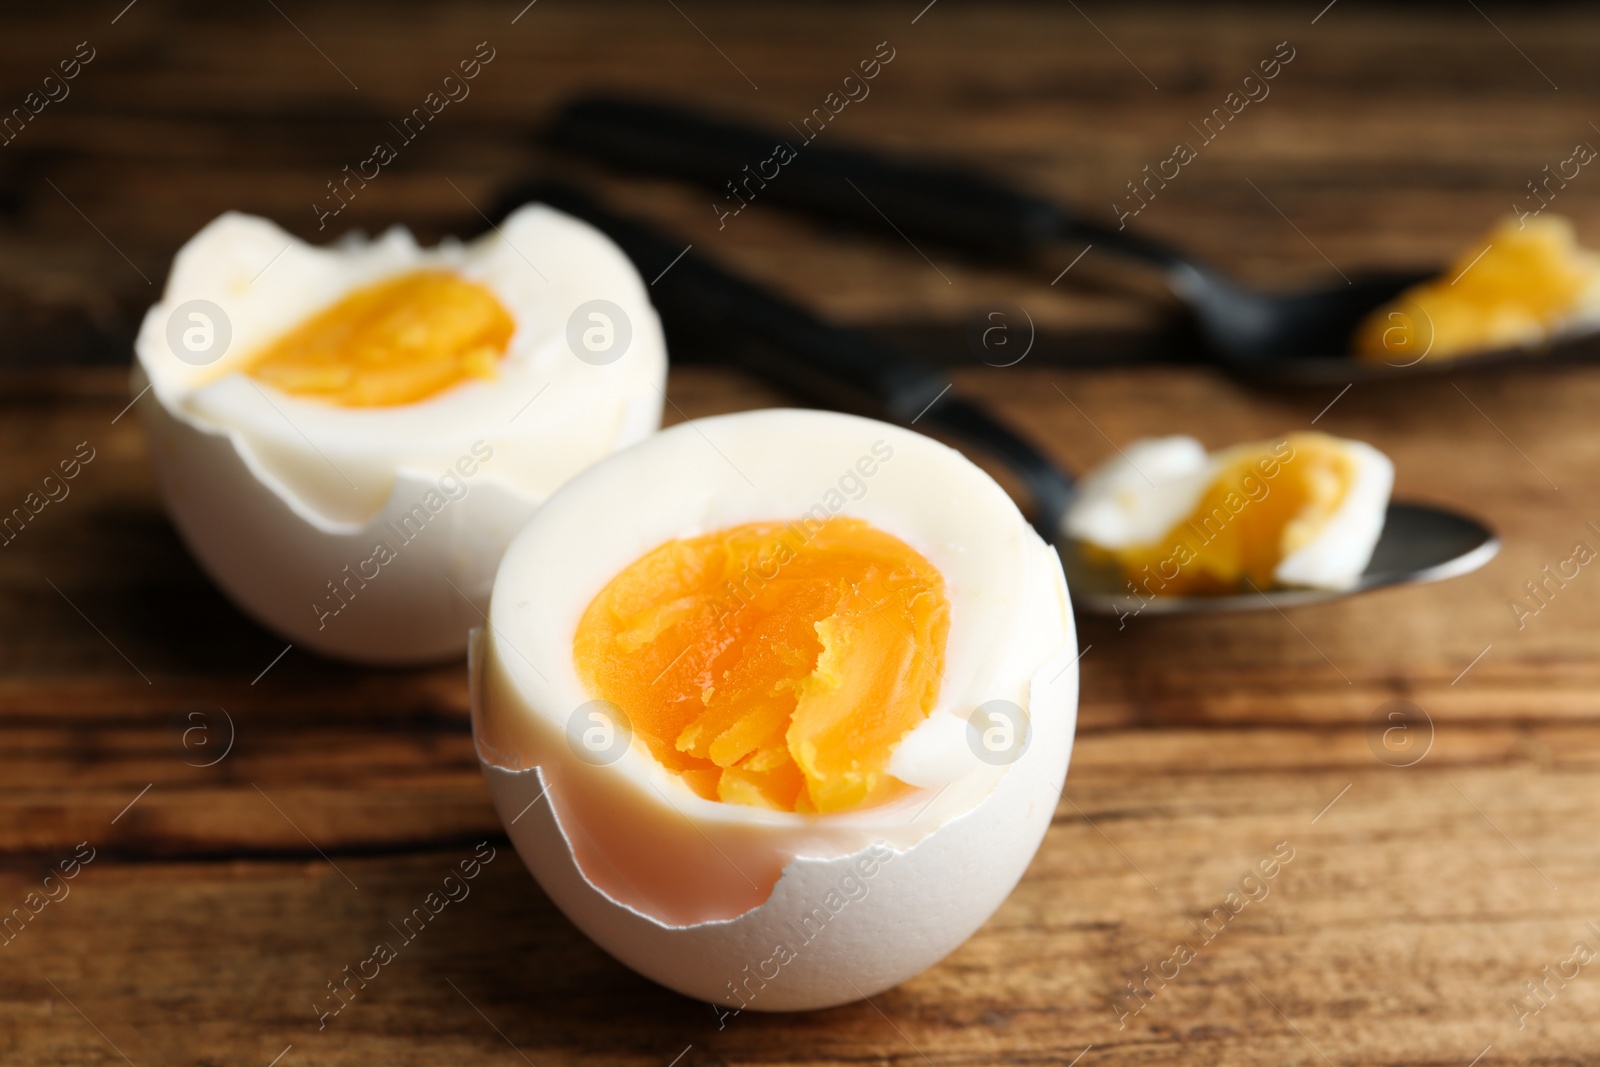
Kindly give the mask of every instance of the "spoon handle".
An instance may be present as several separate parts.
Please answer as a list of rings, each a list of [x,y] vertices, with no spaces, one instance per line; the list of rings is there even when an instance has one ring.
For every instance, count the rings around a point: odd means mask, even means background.
[[[1035,524],[1053,537],[1073,493],[1073,481],[1038,448],[977,406],[950,394],[951,382],[944,376],[917,363],[865,333],[827,324],[796,304],[726,270],[637,221],[611,213],[586,195],[560,183],[546,182],[520,189],[501,202],[506,207],[536,199],[591,223],[622,247],[645,278],[653,278],[651,297],[671,333],[717,331],[750,343],[732,345],[741,366],[814,403],[882,414],[900,423],[939,429],[981,449],[1013,469],[1035,501]]]
[[[694,181],[716,193],[710,207],[724,228],[748,203],[769,201],[833,222],[884,230],[886,222],[912,240],[927,239],[983,257],[1021,260],[1060,240],[1079,240],[1166,270],[1186,262],[1182,253],[1133,233],[1092,222],[1054,202],[1010,188],[990,177],[946,165],[890,159],[864,150],[813,144],[811,124],[774,133],[671,106],[606,98],[584,98],[565,106],[545,137],[559,148],[624,169]]]

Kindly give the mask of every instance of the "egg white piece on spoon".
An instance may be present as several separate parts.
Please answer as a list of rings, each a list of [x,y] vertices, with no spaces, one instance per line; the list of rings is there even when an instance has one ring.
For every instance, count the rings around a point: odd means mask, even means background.
[[[1393,463],[1370,444],[1314,432],[1301,432],[1273,441],[1242,444],[1210,453],[1195,439],[1183,436],[1141,439],[1130,444],[1084,478],[1065,520],[1066,531],[1119,565],[1137,596],[1230,593],[1249,586],[1346,589],[1355,585],[1370,561],[1383,528],[1394,476]]]
[[[809,1009],[866,997],[922,971],[961,944],[1004,901],[1038,847],[1058,802],[1073,738],[1078,678],[1072,613],[1059,561],[993,479],[952,449],[911,431],[838,413],[778,410],[722,416],[672,428],[591,468],[557,492],[509,547],[494,587],[489,623],[472,651],[474,730],[490,791],[520,855],[553,901],[596,942],[630,967],[678,991],[738,1010]]]
[[[263,219],[229,212],[205,227],[179,251],[161,301],[147,313],[137,340],[135,386],[154,461],[169,511],[183,538],[212,578],[248,613],[296,644],[361,661],[399,663],[458,655],[470,626],[478,624],[503,547],[548,495],[582,468],[652,433],[659,425],[667,358],[659,322],[633,265],[610,240],[583,222],[541,205],[528,205],[483,238],[422,249],[403,228],[315,247]]]

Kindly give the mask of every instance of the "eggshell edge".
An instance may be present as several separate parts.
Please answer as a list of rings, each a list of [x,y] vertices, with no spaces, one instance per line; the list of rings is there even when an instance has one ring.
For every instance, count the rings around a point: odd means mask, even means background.
[[[539,767],[513,772],[479,757],[491,797],[519,856],[556,906],[600,947],[633,970],[677,992],[734,1010],[787,1011],[819,1009],[869,997],[924,971],[960,946],[993,915],[1021,878],[1047,831],[1065,780],[1075,731],[1079,679],[1075,622],[1067,608],[1067,643],[1033,675],[1028,710],[1035,734],[1027,750],[982,801],[902,852],[878,844],[831,860],[796,857],[785,868],[767,901],[734,919],[683,926],[666,925],[618,903],[592,885],[577,866],[568,837],[549,804],[539,802],[547,784]],[[477,632],[469,658],[474,716],[478,715],[484,642]],[[860,866],[885,851],[872,876],[864,877]],[[865,889],[859,896],[842,888],[848,877]]]
[[[166,509],[185,544],[207,574],[249,617],[295,644],[328,655],[377,666],[446,660],[463,653],[470,629],[483,621],[495,568],[507,545],[542,503],[541,499],[481,476],[464,497],[447,503],[415,540],[399,545],[390,529],[435,483],[414,472],[400,471],[385,506],[367,523],[341,530],[313,521],[261,478],[226,432],[206,430],[173,416],[150,391],[136,402]],[[397,557],[370,580],[351,580],[344,568],[358,569],[380,540],[391,545]],[[346,591],[348,602],[335,598],[325,583],[333,581]],[[329,610],[345,604],[335,615],[320,616],[315,604]],[[143,373],[135,370],[133,389],[142,388]]]

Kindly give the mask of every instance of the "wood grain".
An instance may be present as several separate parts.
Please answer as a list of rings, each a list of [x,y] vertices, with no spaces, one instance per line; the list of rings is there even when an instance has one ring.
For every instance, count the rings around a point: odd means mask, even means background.
[[[0,361],[35,368],[0,379],[0,509],[16,503],[82,441],[97,457],[0,555],[0,919],[83,841],[96,851],[63,898],[0,938],[0,1063],[515,1064],[1267,1064],[1455,1064],[1564,1064],[1600,1061],[1600,982],[1588,967],[1521,1019],[1509,1004],[1583,940],[1598,949],[1600,758],[1600,579],[1585,569],[1520,628],[1509,606],[1527,581],[1595,535],[1600,370],[1539,366],[1352,387],[1296,390],[1256,390],[1197,368],[983,368],[961,352],[966,318],[992,301],[1021,302],[1073,344],[1159,335],[1161,320],[1127,298],[1051,280],[1064,263],[1000,272],[863,234],[832,234],[756,206],[720,233],[703,197],[673,186],[588,174],[604,193],[838,318],[923,335],[957,361],[951,379],[1081,470],[1139,434],[1191,432],[1212,445],[1311,426],[1372,441],[1397,461],[1399,495],[1481,513],[1505,538],[1501,557],[1472,577],[1304,610],[1212,619],[1082,620],[1082,726],[1066,791],[1039,856],[997,916],[940,966],[869,1002],[816,1013],[731,1019],[639,979],[601,953],[556,912],[506,846],[473,757],[460,666],[377,673],[315,659],[249,623],[203,578],[161,513],[122,368],[64,368],[68,361],[126,362],[125,338],[182,240],[222,209],[261,211],[310,237],[320,185],[484,38],[500,50],[469,97],[351,206],[348,222],[371,229],[402,219],[427,236],[470,230],[474,202],[528,170],[564,168],[527,138],[560,98],[585,85],[670,94],[775,123],[805,112],[880,39],[900,49],[869,99],[840,116],[838,136],[977,162],[1098,210],[1283,39],[1299,49],[1272,91],[1136,220],[1256,279],[1326,281],[1338,269],[1433,262],[1449,256],[1588,130],[1598,26],[1580,9],[1407,9],[1262,7],[1203,9],[938,5],[907,6],[563,5],[435,5],[211,9],[145,0],[127,11],[18,13],[0,36],[0,98],[18,99],[83,38],[101,51],[0,158]],[[466,900],[447,909],[324,1029],[312,1003],[481,841],[499,850]],[[732,370],[676,366],[670,419],[787,402]],[[1411,767],[1384,764],[1370,745],[1373,714],[1400,698],[1432,717],[1432,748]],[[1195,930],[1280,841],[1295,855],[1213,940]],[[1135,1015],[1125,987],[1182,943],[1196,955]],[[1558,200],[1594,240],[1600,182],[1585,173]]]
[[[1320,1063],[1311,1043],[1334,1063],[1465,1063],[1491,1041],[1502,1063],[1591,1056],[1598,987],[1576,979],[1520,1030],[1507,1001],[1588,934],[1599,854],[1587,818],[1600,801],[1600,734],[1595,728],[1597,601],[1577,582],[1518,633],[1505,606],[1525,575],[1564,552],[1600,463],[1572,431],[1600,399],[1600,372],[1572,369],[1540,376],[1496,375],[1350,392],[1318,425],[1370,438],[1400,462],[1402,493],[1485,512],[1507,535],[1506,553],[1478,576],[1309,610],[1209,620],[1083,620],[1083,729],[1058,817],[1026,879],[992,922],[942,965],[868,1004],[791,1017],[741,1016],[719,1031],[709,1009],[658,989],[607,959],[552,909],[506,848],[471,754],[460,668],[369,673],[292,652],[252,685],[282,647],[209,590],[161,517],[132,420],[110,423],[127,396],[120,371],[18,381],[4,403],[13,456],[0,491],[15,497],[49,458],[88,434],[100,450],[73,492],[2,552],[2,899],[16,905],[81,840],[99,851],[61,903],[49,905],[2,951],[0,1052],[7,1063],[113,1063],[116,1055],[67,1003],[69,997],[132,1061],[267,1062],[285,1048],[312,1063],[519,1062],[507,1038],[535,1063],[663,1064],[691,1045],[682,1063],[1067,1062],[1089,1045],[1099,1063]],[[959,380],[1076,463],[1097,461],[1116,439],[1183,423],[1211,442],[1303,424],[1318,410],[1294,396],[1263,396],[1205,372],[1074,374],[1018,368]],[[474,891],[320,1031],[312,999],[479,840],[502,850]],[[1369,747],[1368,720],[1381,702],[1403,696],[1433,717],[1433,747],[1416,767],[1385,766]],[[772,403],[779,398],[725,370],[677,369],[670,395],[688,416]],[[1295,851],[1267,891],[1207,944],[1192,930],[1278,841]],[[1118,995],[1183,941],[1197,945],[1197,959],[1119,1028]],[[195,721],[237,739],[224,759],[182,735]],[[1461,398],[1471,394],[1527,459]],[[1551,490],[1529,461],[1569,488]]]

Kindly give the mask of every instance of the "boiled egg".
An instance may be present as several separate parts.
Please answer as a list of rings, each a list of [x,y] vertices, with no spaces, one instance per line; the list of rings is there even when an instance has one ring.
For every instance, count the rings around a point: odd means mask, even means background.
[[[147,313],[138,336],[135,390],[167,509],[199,563],[242,609],[295,645],[366,662],[404,663],[461,654],[470,627],[481,624],[493,575],[506,544],[549,495],[583,468],[647,436],[659,426],[667,357],[659,322],[633,265],[610,240],[586,224],[545,206],[529,204],[481,239],[422,248],[404,228],[313,247],[261,218],[229,212],[205,227],[179,251],[161,300]]]
[[[1571,221],[1555,214],[1527,218],[1507,217],[1466,250],[1443,275],[1402,292],[1395,300],[1374,311],[1357,327],[1354,350],[1359,357],[1406,367],[1426,358],[1448,359],[1501,348],[1532,348],[1562,333],[1600,325],[1600,255],[1579,245]]]
[[[908,979],[955,949],[999,907],[1029,863],[1055,811],[1071,751],[1077,700],[1076,635],[1061,564],[993,479],[952,449],[906,429],[838,413],[773,409],[705,419],[671,428],[590,468],[554,494],[510,545],[496,577],[488,621],[470,655],[475,735],[492,797],[519,854],[550,898],[603,949],[642,974],[726,1012],[815,1008],[858,999]]]
[[[1183,435],[1134,441],[1084,479],[1064,522],[1068,533],[1120,568],[1137,595],[1206,595],[1281,587],[1352,588],[1369,563],[1383,527],[1393,480],[1393,465],[1386,456],[1366,443],[1305,431],[1276,440],[1237,445],[1211,454],[1196,440]]]

